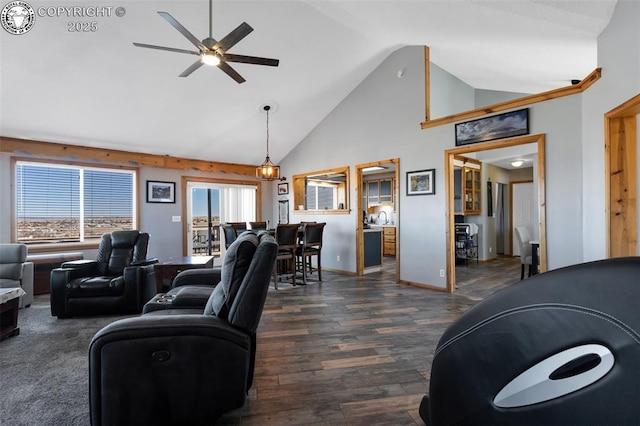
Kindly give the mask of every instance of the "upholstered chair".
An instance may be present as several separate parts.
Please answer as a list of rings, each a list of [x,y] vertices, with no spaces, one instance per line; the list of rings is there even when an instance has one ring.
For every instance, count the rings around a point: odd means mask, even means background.
[[[91,425],[98,426],[131,424],[196,425],[213,424],[220,415],[243,406],[252,383],[256,349],[256,333],[266,298],[277,252],[276,240],[267,233],[255,234],[249,230],[235,241],[225,257],[220,274],[221,280],[214,287],[204,308],[182,308],[176,305],[171,309],[153,310],[139,317],[121,319],[105,327],[94,336],[89,348],[89,382]]]
[[[26,261],[28,250],[26,244],[0,244],[0,288],[21,288],[25,291],[24,295],[20,297],[19,306],[21,308],[30,306],[33,300],[34,290],[34,268],[33,263]]]
[[[298,266],[302,273],[303,281],[305,285],[307,281],[307,275],[317,271],[318,273],[318,280],[322,281],[321,253],[323,241],[323,230],[326,223],[304,222],[302,226],[302,237],[296,253]],[[312,258],[316,256],[316,268],[313,269]]]
[[[267,222],[265,221],[253,221],[249,222],[249,228],[252,230],[258,231],[259,230],[266,230],[267,228]]]
[[[640,377],[640,316],[637,311],[640,298],[640,256],[601,260],[564,267],[539,274],[498,291],[468,310],[445,331],[435,349],[430,369],[429,394],[423,399],[419,412],[426,425],[640,425],[640,405],[638,401]]]
[[[133,230],[128,231],[116,231],[102,236],[95,260],[82,260],[66,262],[51,272],[51,314],[60,318],[87,315],[120,314],[131,314],[140,313],[144,304],[156,293],[155,273],[153,264],[157,263],[157,259],[146,259],[149,238],[149,234]]]
[[[287,273],[291,275],[292,285],[296,286],[296,253],[298,241],[299,225],[297,224],[278,224],[276,231],[276,238],[279,248],[277,258],[277,263],[273,273],[274,288],[278,290],[278,282],[282,277],[282,273]]]
[[[523,226],[515,227],[514,230],[516,237],[517,242],[519,246],[520,253],[521,269],[521,280],[524,279],[525,271],[525,265],[528,265],[528,276],[530,277],[532,274],[532,247],[530,243],[530,234],[528,228]]]

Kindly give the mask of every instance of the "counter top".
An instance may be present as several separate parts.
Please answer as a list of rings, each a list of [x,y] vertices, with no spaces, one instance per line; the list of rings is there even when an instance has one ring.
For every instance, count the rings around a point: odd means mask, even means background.
[[[373,228],[374,227],[382,228],[385,227],[391,227],[395,228],[397,226],[394,224],[370,224],[369,226]]]
[[[369,232],[382,232],[381,226],[376,227],[372,226],[369,228],[362,229],[364,230],[362,231],[366,233]]]

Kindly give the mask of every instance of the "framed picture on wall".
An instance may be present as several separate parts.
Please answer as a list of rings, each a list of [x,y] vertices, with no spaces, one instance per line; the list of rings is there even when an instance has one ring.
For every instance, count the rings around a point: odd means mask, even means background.
[[[520,110],[508,112],[492,116],[455,124],[455,138],[456,146],[460,146],[493,140],[529,134],[528,107]]]
[[[147,203],[175,203],[175,182],[151,181],[147,181]]]
[[[416,195],[431,195],[435,194],[435,169],[429,169],[425,170],[407,172],[407,196]]]
[[[289,194],[289,184],[287,183],[279,183],[278,186],[278,195],[284,195]]]
[[[288,224],[289,222],[289,200],[280,200],[279,203],[279,210],[278,223],[281,224]]]

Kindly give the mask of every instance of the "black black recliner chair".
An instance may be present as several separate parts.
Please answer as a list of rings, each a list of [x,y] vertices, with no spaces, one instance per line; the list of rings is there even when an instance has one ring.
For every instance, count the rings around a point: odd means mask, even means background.
[[[95,260],[82,260],[66,262],[51,272],[51,292],[50,299],[52,315],[61,318],[86,315],[119,314],[133,314],[140,313],[144,304],[156,293],[155,273],[153,264],[159,261],[155,259],[146,259],[149,239],[149,234],[133,230],[126,230],[102,235]]]
[[[105,327],[94,336],[89,349],[89,379],[91,422],[93,426],[134,424],[149,425],[210,425],[219,415],[243,406],[252,381],[255,356],[256,332],[266,298],[278,248],[274,238],[268,234],[249,231],[242,234],[227,251],[220,274],[221,280],[211,291],[204,308],[196,308],[197,301],[192,300],[182,306],[178,295],[158,295],[145,306],[146,314],[139,317],[122,319]],[[190,286],[180,286],[182,290]]]
[[[640,316],[638,312],[640,300],[640,256],[602,260],[566,267],[535,276],[496,293],[469,310],[448,328],[438,343],[432,364],[429,392],[420,405],[420,415],[427,425],[640,425]]]

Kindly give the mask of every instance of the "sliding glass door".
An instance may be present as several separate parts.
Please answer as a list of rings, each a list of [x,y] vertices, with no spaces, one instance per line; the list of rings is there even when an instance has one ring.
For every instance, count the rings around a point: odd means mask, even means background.
[[[221,241],[220,224],[227,222],[250,221],[255,221],[256,217],[257,197],[257,186],[199,182],[191,182],[187,183],[187,232],[187,251],[190,256],[209,255],[224,256],[224,245]]]

